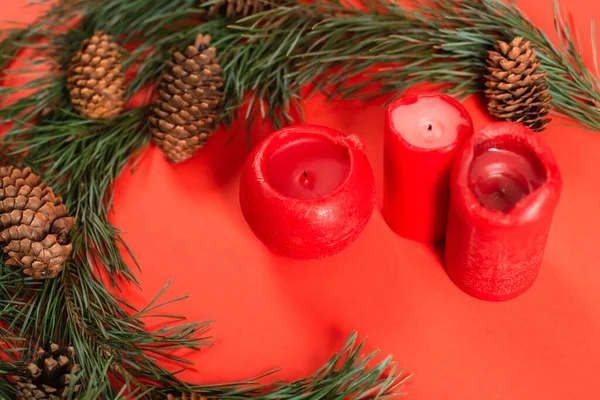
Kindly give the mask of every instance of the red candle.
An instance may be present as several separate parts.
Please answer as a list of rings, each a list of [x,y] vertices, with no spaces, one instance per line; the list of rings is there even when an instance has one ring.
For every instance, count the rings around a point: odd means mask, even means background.
[[[421,242],[434,242],[443,239],[445,234],[448,210],[449,182],[451,166],[460,144],[473,133],[473,124],[468,112],[458,101],[447,95],[438,93],[426,93],[400,99],[387,107],[384,137],[384,190],[383,215],[390,227],[401,236]]]
[[[562,183],[560,174],[550,149],[530,130],[521,124],[500,122],[492,124],[476,134],[460,149],[452,171],[449,219],[446,239],[445,260],[449,275],[462,290],[475,297],[486,300],[499,301],[511,299],[525,292],[535,281],[540,267],[554,210],[559,199]]]
[[[243,169],[240,186],[240,203],[243,214],[252,230],[261,241],[274,252],[300,259],[316,259],[332,255],[347,247],[363,230],[373,211],[375,200],[375,187],[373,173],[364,151],[364,144],[355,136],[346,136],[329,128],[311,125],[298,125],[279,130],[266,138],[254,149]]]

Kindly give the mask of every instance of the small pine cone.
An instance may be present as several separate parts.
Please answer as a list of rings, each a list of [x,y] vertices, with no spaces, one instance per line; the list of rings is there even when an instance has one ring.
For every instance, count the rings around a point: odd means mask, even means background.
[[[63,265],[73,249],[70,243],[69,233],[75,222],[74,217],[68,217],[66,208],[61,197],[56,195],[48,185],[42,181],[41,177],[33,173],[30,168],[20,169],[12,167],[0,167],[0,178],[2,183],[0,189],[0,240],[3,244],[3,250],[9,256],[5,264],[22,267],[24,273],[36,279],[54,278],[63,269]]]
[[[488,52],[487,67],[488,75],[485,75],[486,87],[485,93],[488,100],[488,112],[497,119],[521,123],[538,132],[543,130],[550,120],[547,116],[549,112],[549,102],[551,101],[545,72],[539,72],[540,61],[536,57],[534,50],[530,48],[531,42],[520,37],[516,37],[509,43],[498,41],[495,46],[495,50]]]
[[[213,15],[217,13],[225,14],[228,17],[244,17],[264,11],[276,5],[282,1],[278,0],[221,0],[213,5],[209,10],[209,15]]]
[[[90,119],[110,119],[119,115],[124,107],[125,97],[125,88],[123,68],[119,45],[113,41],[112,36],[99,31],[92,37],[83,41],[80,48],[73,57],[67,73],[67,87],[73,107],[83,116]]]
[[[65,398],[71,381],[76,373],[80,371],[80,366],[74,362],[75,352],[73,347],[61,347],[53,343],[43,349],[39,349],[35,360],[28,367],[28,372],[26,377],[16,377],[17,400],[60,400]],[[75,391],[79,391],[79,385],[75,385]]]
[[[184,54],[177,52],[173,52],[173,61],[166,60],[166,69],[162,75],[157,91],[159,97],[152,108],[152,114],[149,120],[152,126],[152,133],[155,142],[172,163],[178,163],[189,159],[205,144],[207,139],[216,129],[216,121],[220,114],[223,95],[220,89],[224,84],[214,46],[209,48],[210,36],[206,35],[198,35],[194,46],[188,46]]]

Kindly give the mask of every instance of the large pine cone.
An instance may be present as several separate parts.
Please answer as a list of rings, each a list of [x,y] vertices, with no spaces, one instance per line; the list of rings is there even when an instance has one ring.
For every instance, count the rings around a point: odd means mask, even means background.
[[[33,173],[30,168],[20,169],[12,167],[0,167],[0,178],[2,182],[0,190],[0,240],[3,244],[3,250],[9,257],[5,264],[22,267],[24,273],[36,279],[55,278],[63,268],[64,263],[72,251],[72,246],[69,242],[69,232],[75,222],[74,217],[68,217],[66,208],[61,197],[56,195],[48,185],[42,181],[41,177]]]
[[[28,367],[28,372],[27,377],[16,377],[17,395],[16,400],[58,400],[66,398],[69,385],[75,374],[80,371],[80,366],[74,362],[75,352],[73,347],[61,347],[52,343],[44,349],[39,349],[35,360]],[[76,385],[74,389],[78,391],[80,385]]]
[[[498,41],[495,46],[495,51],[488,51],[487,68],[489,74],[485,76],[487,89],[485,91],[488,101],[488,112],[497,119],[522,123],[535,131],[542,131],[550,120],[548,117],[550,97],[545,72],[539,72],[540,61],[536,57],[535,53],[531,46],[531,42],[520,37],[516,37],[509,43]]]
[[[92,37],[83,41],[80,48],[73,57],[67,73],[67,86],[73,107],[83,116],[90,119],[110,119],[119,115],[124,107],[125,99],[125,88],[123,68],[119,45],[113,41],[112,36],[99,31]]]
[[[213,5],[209,10],[209,15],[213,15],[216,13],[220,13],[224,14],[228,17],[244,17],[258,13],[268,9],[281,2],[280,0],[236,0],[221,0]]]
[[[166,70],[162,75],[157,91],[159,97],[152,109],[153,114],[150,118],[154,140],[171,162],[178,163],[189,159],[205,144],[207,139],[216,129],[216,121],[221,111],[221,103],[223,99],[223,93],[219,90],[224,84],[214,46],[209,48],[210,36],[198,35],[194,46],[188,46],[184,54],[177,52],[173,53],[173,61],[166,60]]]

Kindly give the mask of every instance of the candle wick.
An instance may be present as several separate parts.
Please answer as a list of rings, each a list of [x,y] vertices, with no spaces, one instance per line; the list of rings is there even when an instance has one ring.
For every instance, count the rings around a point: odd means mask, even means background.
[[[432,129],[432,125],[430,124],[428,124],[428,131],[431,131]]]
[[[304,170],[303,175],[306,179],[307,175],[307,172],[305,171]]]

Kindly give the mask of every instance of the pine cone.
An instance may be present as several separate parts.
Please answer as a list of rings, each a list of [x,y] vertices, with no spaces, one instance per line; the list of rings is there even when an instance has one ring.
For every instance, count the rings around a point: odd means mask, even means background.
[[[261,0],[221,0],[209,8],[209,15],[213,15],[217,13],[225,14],[228,17],[244,17],[258,13],[271,8],[281,2],[280,0]]]
[[[42,181],[40,176],[33,174],[30,168],[20,169],[12,167],[0,167],[0,178],[2,182],[0,190],[0,241],[4,243],[3,250],[9,257],[5,264],[22,267],[24,273],[36,279],[55,278],[63,268],[63,264],[71,253],[73,247],[69,242],[69,232],[75,222],[74,218],[67,216],[67,211],[61,197],[56,195],[48,185]]]
[[[36,360],[28,366],[28,372],[27,377],[16,377],[17,394],[16,400],[59,400],[65,398],[71,381],[76,373],[80,370],[80,366],[74,363],[75,351],[73,347],[61,347],[53,343],[43,349],[38,349]],[[75,385],[75,391],[79,391],[79,385]]]
[[[124,75],[119,45],[112,40],[112,36],[99,31],[92,37],[83,41],[79,49],[73,57],[67,73],[67,86],[72,104],[77,111],[83,116],[90,119],[110,119],[119,115],[124,107],[125,93]]]
[[[485,76],[487,89],[485,91],[488,101],[488,112],[497,119],[522,123],[535,131],[542,131],[550,120],[547,116],[549,112],[549,103],[551,99],[548,89],[545,72],[539,72],[540,61],[536,57],[535,52],[530,48],[531,42],[520,37],[516,37],[509,43],[498,41],[495,46],[495,51],[488,51],[487,68],[489,74]]]
[[[188,46],[184,54],[177,52],[172,53],[174,61],[166,60],[166,69],[163,73],[157,91],[159,98],[154,104],[150,119],[154,140],[171,162],[178,163],[191,158],[205,143],[207,139],[216,129],[216,121],[221,111],[221,103],[223,99],[223,93],[219,90],[224,84],[214,46],[209,48],[210,36],[206,35],[198,35],[194,46]]]

